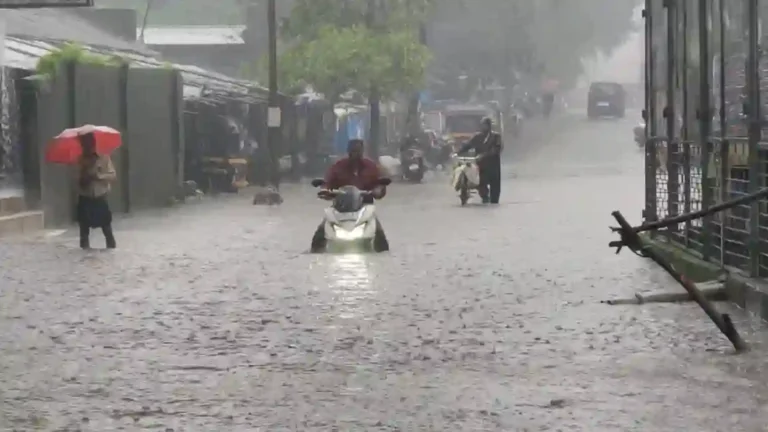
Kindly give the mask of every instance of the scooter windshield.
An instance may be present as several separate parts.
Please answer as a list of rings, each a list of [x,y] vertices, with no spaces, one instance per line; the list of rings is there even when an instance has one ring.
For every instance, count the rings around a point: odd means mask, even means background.
[[[340,193],[336,196],[333,202],[333,207],[337,212],[344,213],[350,213],[359,211],[363,206],[363,197],[360,190],[353,186],[346,186],[340,189]]]

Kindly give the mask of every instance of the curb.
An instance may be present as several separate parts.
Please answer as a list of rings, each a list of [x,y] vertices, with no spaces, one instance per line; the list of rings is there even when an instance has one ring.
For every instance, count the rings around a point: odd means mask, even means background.
[[[719,279],[724,281],[728,300],[752,315],[768,322],[768,283],[749,277],[740,270],[722,266],[705,261],[693,252],[661,238],[651,238],[645,234],[642,241],[667,260],[687,277],[697,283]]]

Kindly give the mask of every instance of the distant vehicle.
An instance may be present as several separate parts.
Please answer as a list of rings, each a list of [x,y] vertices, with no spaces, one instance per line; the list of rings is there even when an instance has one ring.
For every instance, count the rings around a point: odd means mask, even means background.
[[[473,105],[454,105],[448,106],[444,109],[443,113],[445,120],[445,131],[446,139],[451,141],[455,151],[468,141],[479,132],[481,124],[483,118],[488,117],[494,120],[494,128],[496,132],[503,133],[503,124],[500,113],[487,105],[479,104]]]
[[[625,117],[626,93],[622,85],[612,82],[593,82],[590,86],[588,97],[587,115],[589,119],[596,119],[600,117],[614,117],[621,118]]]

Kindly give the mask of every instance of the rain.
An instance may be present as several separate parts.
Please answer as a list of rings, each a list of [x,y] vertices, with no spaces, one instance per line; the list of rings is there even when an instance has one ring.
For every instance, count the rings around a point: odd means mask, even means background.
[[[283,121],[301,131],[280,136],[282,151],[267,141],[267,128],[249,129],[244,109],[217,111],[216,147],[232,145],[246,163],[247,186],[226,184],[223,190],[187,174],[182,204],[115,215],[116,250],[105,250],[100,231],[91,234],[94,250],[80,251],[77,227],[65,224],[24,235],[3,237],[0,243],[0,429],[11,431],[613,431],[761,431],[768,420],[768,388],[762,379],[765,332],[762,322],[729,302],[717,302],[718,311],[728,313],[753,350],[738,355],[694,302],[609,306],[602,301],[645,293],[685,291],[655,264],[632,253],[614,254],[611,211],[618,210],[639,226],[645,206],[645,146],[635,140],[644,107],[645,52],[641,1],[623,0],[493,0],[315,0],[279,1],[277,7],[278,89],[306,113],[321,105],[320,115]],[[267,1],[151,0],[95,0],[98,7],[133,8],[144,46],[160,53],[165,61],[212,71],[205,78],[268,84]],[[365,138],[366,151],[394,181],[374,207],[390,245],[386,252],[309,253],[311,239],[328,206],[309,182],[345,155],[349,138]],[[409,178],[399,150],[407,136],[428,131],[444,146],[457,145],[445,121],[456,107],[484,107],[502,140],[499,205],[483,204],[477,192],[463,206],[453,182],[453,152],[422,153],[426,171],[418,181]],[[220,89],[220,97],[189,93],[183,96],[196,115],[236,97],[238,103],[264,106],[265,100]],[[381,74],[364,64],[333,69],[336,79],[327,80],[328,70],[305,70],[321,49],[326,58],[373,61]],[[596,85],[603,91],[616,83],[625,96],[616,112],[592,104]],[[325,48],[355,46],[356,40],[382,44],[350,53]],[[380,63],[384,51],[414,61],[412,65]],[[199,69],[186,69],[187,76],[202,80]],[[280,199],[253,198],[266,190]],[[374,104],[382,117],[370,121]]]

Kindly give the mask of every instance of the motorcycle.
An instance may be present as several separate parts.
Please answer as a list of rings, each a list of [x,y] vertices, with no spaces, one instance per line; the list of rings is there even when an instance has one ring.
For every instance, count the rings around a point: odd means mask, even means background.
[[[417,149],[406,149],[401,158],[401,170],[403,179],[415,183],[419,183],[423,180],[426,169],[423,153]]]
[[[480,175],[478,163],[478,158],[475,156],[462,156],[454,155],[456,162],[453,172],[451,183],[454,189],[458,192],[461,205],[465,206],[473,192],[477,190],[480,182]]]
[[[325,209],[323,222],[325,239],[324,252],[342,252],[361,249],[366,252],[382,252],[388,250],[388,243],[385,235],[376,218],[376,211],[371,191],[363,191],[353,186],[345,186],[337,190],[323,190],[317,193],[320,199],[332,199],[332,205]],[[316,179],[311,182],[313,187],[321,187],[326,183],[321,179]],[[384,186],[391,184],[391,180],[387,178],[379,179],[379,185]]]

